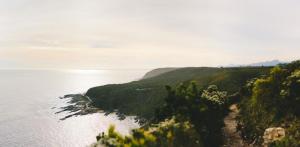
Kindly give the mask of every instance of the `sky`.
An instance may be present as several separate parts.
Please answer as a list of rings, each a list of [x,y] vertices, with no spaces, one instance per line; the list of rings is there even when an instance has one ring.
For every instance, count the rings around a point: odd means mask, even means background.
[[[283,61],[288,61],[300,59],[300,2],[295,0],[173,0],[0,0],[0,69],[15,68],[60,69],[122,69],[195,66],[216,66],[234,64],[245,64],[276,59]]]

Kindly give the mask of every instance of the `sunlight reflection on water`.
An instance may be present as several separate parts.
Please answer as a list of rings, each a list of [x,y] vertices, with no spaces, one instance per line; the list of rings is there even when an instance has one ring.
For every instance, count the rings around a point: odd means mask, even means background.
[[[83,146],[88,145],[95,141],[96,134],[106,130],[110,124],[115,124],[118,130],[123,133],[128,133],[129,130],[138,126],[131,117],[123,121],[119,121],[116,115],[105,116],[99,113],[76,117],[72,117],[63,121],[58,120],[67,114],[55,114],[56,110],[51,107],[58,108],[65,105],[65,101],[57,98],[66,94],[77,93],[83,93],[90,87],[112,83],[122,83],[137,79],[143,75],[147,71],[143,70],[133,71],[119,70],[115,71],[107,70],[79,70],[59,71],[49,70],[45,71],[33,70],[0,70],[0,90],[1,94],[0,99],[0,146],[76,146]]]

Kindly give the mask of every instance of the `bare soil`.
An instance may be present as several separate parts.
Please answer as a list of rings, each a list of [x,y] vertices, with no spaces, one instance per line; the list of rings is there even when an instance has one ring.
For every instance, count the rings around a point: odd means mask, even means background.
[[[239,133],[236,127],[237,127],[236,116],[237,116],[239,111],[236,104],[234,104],[229,107],[230,111],[228,115],[224,118],[225,127],[223,128],[224,138],[225,141],[223,147],[248,147],[245,143],[244,145],[242,138],[241,138]]]

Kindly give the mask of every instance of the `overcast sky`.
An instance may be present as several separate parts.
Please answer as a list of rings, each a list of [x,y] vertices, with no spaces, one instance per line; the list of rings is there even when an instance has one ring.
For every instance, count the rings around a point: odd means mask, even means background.
[[[174,0],[0,0],[0,68],[57,68],[80,69],[129,68],[151,68],[171,66],[215,66],[233,64],[244,64],[275,59],[286,61],[300,59],[300,2],[296,0]]]

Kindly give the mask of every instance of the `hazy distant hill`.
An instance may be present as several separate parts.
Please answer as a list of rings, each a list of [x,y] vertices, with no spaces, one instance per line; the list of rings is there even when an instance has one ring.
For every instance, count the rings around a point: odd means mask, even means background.
[[[144,75],[143,79],[151,78],[162,74],[165,73],[178,69],[179,68],[157,68],[159,69],[155,69],[148,72]]]
[[[254,63],[241,65],[242,64],[238,65],[240,64],[231,64],[227,66],[224,67],[246,67],[253,66],[251,67],[264,66],[275,66],[279,64],[283,64],[287,62],[282,62],[276,59],[277,60],[266,61]]]
[[[268,61],[260,62],[247,65],[250,66],[275,66],[284,62],[280,62],[279,60],[271,60],[273,61]]]

